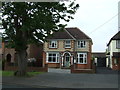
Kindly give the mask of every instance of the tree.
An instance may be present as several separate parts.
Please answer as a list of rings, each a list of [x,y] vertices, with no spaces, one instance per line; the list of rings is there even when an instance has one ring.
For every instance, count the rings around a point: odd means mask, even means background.
[[[55,32],[59,30],[61,30],[67,25],[61,24],[60,25],[60,20],[65,20],[63,21],[69,22],[70,19],[73,19],[72,14],[76,14],[75,13],[79,7],[79,6],[77,3],[76,5],[74,1],[72,3],[71,1],[67,7],[64,3],[58,2],[47,2],[43,3],[39,2],[7,2],[2,3],[2,19],[3,27],[5,30],[4,34],[3,35],[4,40],[8,39],[9,44],[7,44],[11,47],[15,48],[15,49],[17,53],[18,65],[19,69],[18,71],[18,75],[23,76],[26,74],[27,60],[27,54],[26,49],[28,48],[28,44],[33,43],[37,43],[41,41],[39,40],[45,41],[48,36],[52,34],[51,32]]]

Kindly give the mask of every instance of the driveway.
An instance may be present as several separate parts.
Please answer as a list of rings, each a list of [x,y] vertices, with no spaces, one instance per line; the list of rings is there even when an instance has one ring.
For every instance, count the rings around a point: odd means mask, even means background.
[[[118,71],[117,70],[113,70],[109,68],[105,67],[96,67],[96,73],[99,74],[118,74]]]
[[[48,72],[53,73],[65,73],[70,74],[70,69],[65,69],[53,68],[48,68]]]

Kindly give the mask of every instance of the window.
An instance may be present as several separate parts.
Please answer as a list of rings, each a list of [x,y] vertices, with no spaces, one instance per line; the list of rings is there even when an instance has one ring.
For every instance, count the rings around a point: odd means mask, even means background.
[[[114,62],[115,65],[119,64],[117,57],[116,59],[115,57]]]
[[[120,40],[116,40],[116,48],[120,48]]]
[[[77,43],[78,48],[85,48],[86,44],[86,42],[84,41],[78,41],[78,45]]]
[[[65,48],[71,48],[71,41],[70,40],[66,40],[65,43]]]
[[[47,53],[47,62],[55,63],[59,63],[59,53]]]
[[[77,56],[77,63],[83,64],[87,64],[87,53],[78,53]]]
[[[50,43],[49,47],[52,48],[57,48],[57,41],[50,41]]]

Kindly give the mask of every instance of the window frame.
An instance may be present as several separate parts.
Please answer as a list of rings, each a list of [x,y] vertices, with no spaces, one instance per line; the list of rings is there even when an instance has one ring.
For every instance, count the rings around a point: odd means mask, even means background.
[[[120,40],[116,40],[116,48],[119,49],[120,49]]]
[[[49,48],[57,48],[57,41],[56,40],[53,40],[49,41]],[[54,47],[52,47],[52,43],[54,43]]]
[[[47,63],[59,63],[60,61],[59,62],[60,58],[60,54],[59,53],[49,52],[51,53],[47,53],[46,56],[46,61]],[[53,59],[50,61],[49,61],[49,57],[51,57]],[[55,58],[55,62],[53,60],[54,57]],[[48,55],[53,54],[50,56]],[[54,55],[55,53],[55,56]]]
[[[87,53],[77,53],[77,64],[83,64],[87,64]],[[81,56],[80,58],[80,54],[83,55],[82,59],[83,57],[83,62],[81,63],[80,60]],[[86,62],[85,63],[85,61],[86,61]]]
[[[65,43],[64,46],[66,48],[71,48],[71,40],[65,40],[64,43]],[[69,41],[69,44],[65,42]],[[66,47],[66,45],[69,45],[69,47]]]
[[[86,41],[84,40],[78,40],[77,43],[77,48],[86,48]],[[83,43],[83,47],[81,46]]]

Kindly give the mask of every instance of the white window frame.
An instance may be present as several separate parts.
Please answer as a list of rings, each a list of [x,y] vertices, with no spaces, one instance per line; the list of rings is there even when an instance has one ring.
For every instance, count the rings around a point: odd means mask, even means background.
[[[46,62],[48,63],[59,63],[60,58],[59,60],[60,57],[60,54],[59,53],[51,52],[49,53],[47,53],[46,56]],[[54,58],[53,54],[57,54],[55,56],[56,61],[55,59],[55,62],[53,62],[53,56]],[[51,57],[52,59],[52,61],[49,61],[49,57]],[[52,56],[48,56],[51,54],[52,54]]]
[[[119,49],[120,49],[120,40],[116,40],[116,48]]]
[[[65,48],[71,48],[71,41],[69,40],[65,40]],[[69,42],[69,43],[68,44],[68,42]]]
[[[57,41],[53,40],[49,42],[49,48],[57,48]],[[54,44],[54,47],[51,45]]]
[[[80,64],[87,64],[87,53],[77,53],[77,63]],[[80,58],[83,58],[83,63],[80,62]],[[84,55],[82,56],[84,57],[80,57],[80,54]],[[85,61],[86,61],[86,62],[85,63]]]
[[[86,41],[84,40],[81,40],[77,41],[77,47],[80,48],[85,48],[86,46]],[[83,47],[80,45],[83,44]]]

